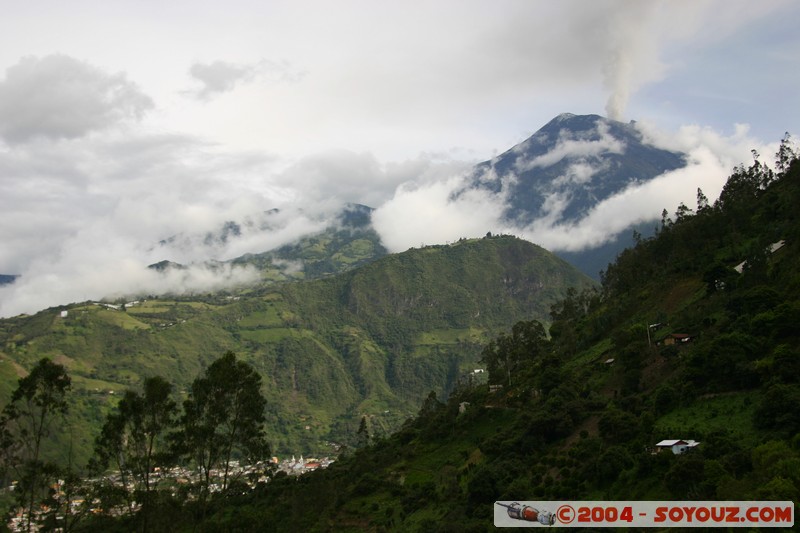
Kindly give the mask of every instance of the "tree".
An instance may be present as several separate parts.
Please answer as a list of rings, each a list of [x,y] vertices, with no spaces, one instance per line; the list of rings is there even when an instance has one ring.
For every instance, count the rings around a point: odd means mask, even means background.
[[[481,362],[486,364],[489,375],[490,382],[499,383],[504,380],[509,387],[512,383],[512,374],[526,371],[519,367],[525,363],[532,363],[543,355],[548,347],[547,335],[543,325],[539,321],[520,321],[514,325],[510,336],[503,334],[491,342],[483,349]]]
[[[759,428],[769,430],[790,437],[800,432],[800,414],[797,407],[800,403],[800,386],[795,385],[773,384],[766,391],[761,402],[757,407],[754,414],[754,425]]]
[[[57,473],[58,467],[41,459],[41,449],[44,439],[49,436],[54,421],[68,412],[66,396],[71,387],[71,379],[63,366],[52,362],[49,358],[42,358],[27,376],[19,379],[17,388],[12,395],[11,401],[6,405],[0,418],[0,426],[2,430],[2,443],[7,461],[18,471],[20,483],[17,494],[21,505],[26,509],[27,521],[27,530],[31,531],[34,507],[38,499],[46,498],[49,491],[49,480]]]
[[[269,448],[266,442],[264,431],[266,401],[260,391],[261,377],[251,366],[242,361],[237,361],[234,353],[229,351],[210,365],[203,375],[195,379],[185,402],[181,438],[183,450],[190,456],[202,470],[201,501],[205,501],[209,491],[211,469],[221,465],[223,470],[222,489],[227,489],[230,470],[230,462],[235,452],[251,460],[260,459],[269,454]]]
[[[775,156],[776,158],[776,166],[778,171],[782,174],[787,172],[792,162],[798,159],[798,154],[790,135],[787,131],[782,140],[778,151]]]
[[[357,448],[364,448],[368,446],[370,442],[370,436],[367,421],[366,415],[363,415],[357,433]]]
[[[703,192],[701,188],[697,187],[697,213],[705,212],[709,207],[709,201]]]
[[[153,487],[151,475],[155,467],[167,465],[170,458],[167,443],[167,431],[173,427],[177,417],[175,401],[171,397],[173,386],[161,377],[157,376],[145,379],[142,394],[128,389],[118,405],[116,412],[109,414],[95,445],[95,455],[92,462],[95,470],[103,470],[113,463],[119,474],[124,487],[132,483],[134,490],[134,499],[142,503],[141,520],[141,529],[146,532]],[[133,500],[126,489],[125,494],[128,500],[129,510],[133,512]]]

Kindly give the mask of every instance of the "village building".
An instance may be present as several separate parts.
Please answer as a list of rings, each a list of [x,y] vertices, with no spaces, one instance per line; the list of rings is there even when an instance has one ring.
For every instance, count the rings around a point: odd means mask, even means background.
[[[681,455],[691,450],[700,444],[699,442],[693,440],[671,439],[661,441],[655,445],[656,449],[656,453],[660,453],[663,450],[670,449],[674,455]]]
[[[684,333],[672,333],[663,338],[663,344],[667,346],[672,345],[685,343],[690,342],[692,338],[691,335]]]

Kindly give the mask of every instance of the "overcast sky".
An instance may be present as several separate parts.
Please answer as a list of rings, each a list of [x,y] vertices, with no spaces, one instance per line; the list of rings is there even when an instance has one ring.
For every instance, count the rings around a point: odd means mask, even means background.
[[[54,1],[0,2],[0,274],[23,274],[16,284],[0,290],[0,317],[49,306],[141,290],[156,292],[179,283],[186,291],[252,279],[254,272],[233,269],[218,277],[199,268],[176,279],[161,279],[141,266],[164,259],[188,262],[208,257],[226,259],[248,251],[257,252],[319,229],[343,202],[360,202],[377,208],[376,225],[391,250],[509,230],[554,250],[598,245],[628,223],[684,202],[692,206],[698,185],[712,200],[735,164],[747,162],[753,147],[770,159],[785,131],[796,132],[800,117],[799,4],[793,0],[549,1],[540,0],[332,1]],[[467,168],[507,150],[562,112],[599,114],[622,120],[636,119],[653,143],[689,153],[691,166],[601,204],[580,226],[563,227],[543,221],[526,228],[507,228],[498,222],[502,199],[474,194],[451,200]],[[196,238],[227,220],[244,220],[278,206],[284,213],[269,235],[248,235],[233,248],[201,246]],[[166,251],[156,243],[177,234],[184,246]]]

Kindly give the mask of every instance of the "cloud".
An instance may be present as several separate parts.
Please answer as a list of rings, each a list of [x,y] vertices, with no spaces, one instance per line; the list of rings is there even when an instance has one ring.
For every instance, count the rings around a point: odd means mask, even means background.
[[[264,153],[231,151],[186,135],[134,134],[129,131],[45,143],[35,142],[0,150],[0,209],[0,234],[4,235],[0,256],[0,274],[22,274],[15,284],[0,292],[0,316],[33,311],[49,306],[118,294],[198,291],[252,279],[252,272],[194,267],[187,271],[157,275],[144,267],[166,259],[184,264],[198,263],[208,259],[227,260],[244,254],[265,252],[330,226],[345,202],[354,201],[374,206],[384,202],[402,182],[434,183],[453,172],[462,172],[470,164],[451,159],[445,154],[427,154],[402,162],[380,164],[372,154],[335,151],[287,162]],[[230,222],[236,225],[236,237],[225,238],[221,230]]]
[[[213,258],[225,259],[248,252],[260,252],[319,229],[320,219],[286,210],[288,217],[262,234],[245,228],[241,239],[228,245],[204,241],[203,235],[218,231],[227,220],[242,221],[272,208],[285,206],[297,193],[270,181],[277,161],[268,155],[228,151],[185,135],[133,135],[129,132],[62,140],[56,143],[35,142],[0,150],[0,234],[4,235],[0,255],[0,273],[22,274],[16,283],[0,295],[0,313],[31,312],[43,307],[75,300],[60,300],[67,297],[80,300],[105,296],[115,280],[122,292],[141,287],[149,293],[157,293],[173,281],[182,283],[173,290],[210,286],[209,276],[218,275],[220,282],[239,282],[241,272],[191,270],[191,279],[153,276],[144,266],[166,259],[187,263]],[[175,235],[191,236],[189,247],[158,247],[157,242]]]
[[[698,146],[689,151],[689,163],[686,167],[666,173],[642,184],[635,184],[599,203],[576,223],[559,223],[559,217],[546,216],[536,220],[527,227],[510,229],[525,238],[531,240],[552,251],[578,251],[595,248],[615,239],[630,226],[657,219],[663,209],[674,210],[682,202],[692,207],[698,186],[711,198],[715,198],[719,193],[730,170],[706,146]]]
[[[190,227],[184,232],[161,241],[158,246],[149,250],[153,257],[167,258],[178,263],[198,262],[208,259],[223,261],[236,258],[249,253],[258,253],[268,251],[293,242],[307,235],[318,233],[336,222],[330,214],[321,215],[309,204],[311,208],[307,211],[291,205],[281,209],[274,209],[267,211],[258,211],[234,210],[226,211],[233,218],[205,231],[193,231]]]
[[[591,137],[596,134],[600,137],[596,140],[580,138],[575,138],[566,130],[561,130],[561,136],[558,140],[555,147],[546,153],[535,157],[531,160],[521,159],[515,164],[517,172],[523,172],[534,168],[552,166],[568,156],[576,158],[587,158],[596,157],[604,153],[624,154],[625,144],[610,134],[608,124],[604,121],[598,121],[596,130],[587,132],[586,135]],[[520,145],[520,149],[524,149],[524,145]]]
[[[11,316],[65,303],[154,294],[191,294],[219,290],[255,282],[260,278],[258,273],[254,268],[219,265],[213,268],[205,265],[194,265],[185,270],[174,270],[161,273],[148,268],[143,264],[140,243],[125,236],[110,232],[101,226],[83,229],[67,239],[54,253],[39,255],[22,276],[14,284],[0,288],[0,316]]]
[[[183,92],[202,100],[208,100],[221,94],[234,90],[237,85],[252,82],[257,79],[268,80],[274,82],[298,82],[305,76],[304,72],[297,71],[287,62],[276,62],[264,60],[251,64],[238,64],[219,60],[209,63],[194,63],[189,70],[190,76],[202,85],[199,89]]]
[[[356,152],[348,150],[328,150],[298,159],[283,171],[273,177],[273,184],[295,191],[297,203],[312,205],[319,209],[327,206],[327,212],[332,213],[348,202],[372,206],[379,206],[392,196],[396,188],[404,184],[418,184],[446,179],[454,173],[467,171],[473,162],[456,160],[444,153],[423,153],[414,158],[396,162],[381,163],[371,152]]]
[[[276,2],[206,6],[190,13],[176,7],[157,16],[132,4],[123,16],[107,18],[103,9],[78,12],[56,2],[49,6],[52,26],[23,4],[1,22],[8,45],[0,51],[0,272],[24,275],[12,291],[0,295],[5,310],[63,303],[61,298],[83,298],[65,288],[84,287],[92,294],[91,276],[104,279],[100,266],[118,273],[121,287],[163,287],[182,280],[170,277],[154,277],[141,266],[168,258],[185,264],[206,257],[224,259],[240,253],[261,251],[316,229],[344,202],[358,202],[380,209],[374,215],[385,241],[393,249],[484,235],[487,231],[514,233],[555,248],[584,248],[612,237],[618,226],[683,201],[691,206],[700,185],[710,198],[735,164],[748,160],[750,147],[769,155],[741,126],[729,137],[692,125],[676,132],[657,132],[642,117],[659,115],[674,128],[689,121],[725,128],[734,120],[750,120],[754,128],[795,117],[796,70],[791,70],[798,41],[790,23],[796,2],[765,0],[764,2],[501,1],[498,5],[473,0],[444,1],[409,8],[402,4]],[[607,144],[563,138],[558,150],[523,164],[541,166],[566,153],[582,156],[555,181],[545,199],[546,216],[524,228],[501,222],[505,198],[474,192],[457,195],[473,159],[485,160],[524,138],[559,112],[597,113],[608,97],[608,114],[634,116],[654,144],[690,153],[694,165],[682,173],[634,187],[598,206],[576,225],[559,225],[570,186],[592,184],[601,148],[622,151],[610,138]],[[230,220],[242,224],[241,236],[225,242],[204,239]],[[258,232],[262,212],[281,207],[281,220],[273,219],[271,232]],[[253,58],[253,51],[280,51],[286,62]],[[722,94],[736,103],[686,96]],[[780,136],[787,126],[758,134]],[[46,55],[48,50],[64,50],[72,55]],[[156,243],[177,236],[168,247]],[[113,65],[111,73],[93,65]]]
[[[121,73],[109,74],[89,64],[64,55],[51,55],[41,58],[30,56],[22,58],[17,64],[7,69],[5,79],[0,82],[0,135],[7,143],[14,144],[23,143],[37,138],[54,139],[72,139],[81,137],[91,132],[102,130],[126,120],[139,120],[148,111],[154,107],[153,101]]]
[[[579,161],[569,165],[569,166],[563,175],[558,177],[552,182],[552,187],[557,188],[567,186],[581,185],[590,183],[594,175],[607,170],[611,167],[609,162],[602,162],[593,165],[586,161]]]
[[[467,180],[463,177],[456,176],[444,181],[440,181],[416,187],[400,186],[392,199],[381,206],[373,213],[372,222],[384,245],[392,252],[398,252],[417,246],[444,243],[464,237],[473,237],[483,235],[490,231],[496,231],[502,227],[499,221],[505,206],[504,197],[487,194],[475,189],[463,190]]]
[[[507,199],[486,189],[470,189],[464,194],[465,178],[456,177],[418,187],[400,186],[392,197],[373,214],[373,223],[389,251],[397,252],[422,244],[442,243],[464,237],[480,237],[488,231],[517,235],[553,251],[577,251],[595,248],[615,239],[632,225],[659,219],[663,209],[673,212],[681,202],[694,209],[698,187],[712,201],[717,198],[733,168],[750,157],[750,150],[754,148],[764,154],[773,154],[777,145],[766,145],[748,136],[746,127],[738,126],[734,134],[726,137],[708,128],[688,126],[674,132],[660,130],[651,124],[638,124],[646,140],[657,147],[687,153],[687,167],[665,173],[647,182],[634,184],[601,202],[576,222],[564,222],[561,215],[569,203],[569,189],[554,188],[544,192],[543,215],[529,224],[521,226],[503,218]],[[571,183],[580,184],[590,179],[604,163],[585,160],[569,167],[565,175],[556,180],[555,185]],[[551,163],[567,155],[583,157],[597,153],[594,146],[584,142],[563,142],[555,149],[561,157],[554,159],[548,154],[541,156]]]
[[[632,225],[648,221],[658,220],[663,209],[673,213],[681,202],[691,208],[695,207],[697,188],[701,189],[712,202],[716,199],[734,167],[750,158],[750,149],[756,149],[766,154],[775,153],[776,145],[766,145],[748,135],[747,127],[739,125],[732,136],[724,136],[711,129],[697,126],[686,126],[675,132],[664,131],[646,122],[636,124],[646,141],[660,148],[687,153],[688,161],[685,167],[665,173],[645,183],[635,183],[619,193],[599,203],[584,217],[575,223],[560,224],[557,219],[542,218],[525,227],[508,229],[553,251],[576,251],[594,248],[617,238],[618,234]]]

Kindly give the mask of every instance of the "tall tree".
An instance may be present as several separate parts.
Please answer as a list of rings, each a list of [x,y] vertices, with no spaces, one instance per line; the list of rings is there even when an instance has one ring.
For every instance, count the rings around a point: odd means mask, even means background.
[[[64,367],[53,362],[48,358],[42,358],[27,376],[19,379],[17,388],[13,393],[10,401],[4,409],[0,421],[2,429],[2,442],[6,457],[19,474],[20,485],[17,493],[20,503],[26,510],[26,527],[29,532],[32,528],[33,512],[37,500],[47,497],[50,479],[57,474],[58,467],[41,459],[42,442],[49,436],[55,421],[67,413],[68,407],[66,396],[71,387],[71,380]]]
[[[142,504],[140,525],[143,531],[147,530],[148,517],[154,486],[152,479],[152,473],[156,467],[167,465],[170,460],[167,443],[168,431],[173,427],[177,417],[177,405],[172,398],[172,385],[160,376],[145,379],[142,394],[128,389],[120,401],[115,412],[109,414],[95,444],[95,453],[92,464],[95,470],[104,470],[112,464],[119,474],[124,487],[133,486],[134,491],[132,495],[125,491],[131,513],[134,500]]]
[[[230,473],[230,465],[235,453],[241,454],[243,458],[250,460],[261,459],[269,454],[269,448],[266,442],[264,431],[266,401],[261,393],[261,377],[248,363],[237,360],[235,354],[229,351],[210,365],[203,375],[195,379],[191,386],[188,398],[184,401],[184,414],[182,422],[182,445],[186,453],[190,455],[202,472],[201,501],[205,501],[209,491],[212,469],[219,466],[222,470],[222,490],[227,489]]]
[[[511,336],[502,334],[486,346],[482,352],[481,360],[487,367],[490,382],[498,384],[504,381],[507,386],[512,386],[512,376],[517,372],[528,373],[521,365],[531,364],[545,353],[548,344],[546,331],[540,321],[520,321],[512,327]]]
[[[357,448],[364,448],[368,446],[370,442],[370,437],[366,415],[363,415],[361,419],[359,427],[357,431]]]

